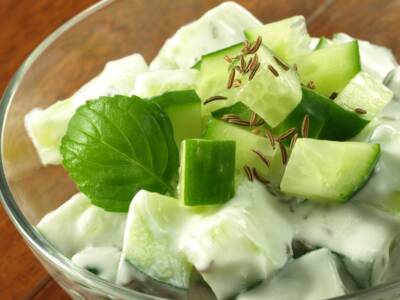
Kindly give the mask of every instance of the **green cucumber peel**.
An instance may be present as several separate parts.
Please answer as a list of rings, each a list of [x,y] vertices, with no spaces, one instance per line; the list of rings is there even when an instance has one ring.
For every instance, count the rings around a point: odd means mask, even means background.
[[[117,95],[113,97],[101,97],[96,100],[89,101],[78,109],[70,121],[65,135],[62,140],[60,149],[63,159],[63,165],[81,192],[89,198],[93,204],[110,211],[127,212],[132,199],[137,192],[142,189],[155,192],[174,194],[175,190],[172,183],[176,179],[178,168],[178,151],[174,139],[172,125],[166,113],[158,106],[134,96],[130,97]]]

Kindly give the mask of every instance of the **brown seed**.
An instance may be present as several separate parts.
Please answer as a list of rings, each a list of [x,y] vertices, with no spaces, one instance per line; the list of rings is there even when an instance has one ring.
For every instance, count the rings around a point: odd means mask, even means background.
[[[273,57],[276,62],[283,70],[288,71],[290,69],[289,66],[277,57],[275,56],[273,56]]]
[[[235,68],[233,68],[230,73],[229,76],[227,86],[228,90],[229,89],[231,88],[235,79],[235,72],[236,74]]]
[[[229,62],[227,63],[232,63],[233,61],[233,60],[230,56],[226,55],[227,56],[224,56],[225,61]]]
[[[280,142],[291,136],[292,134],[296,132],[296,128],[293,127],[293,128],[288,129],[288,130],[281,134],[275,139]]]
[[[227,121],[232,120],[230,119],[234,120],[232,119],[236,120],[240,120],[240,116],[239,116],[235,114],[226,114],[222,116],[222,120]]]
[[[243,168],[245,173],[246,173],[247,177],[249,181],[253,181],[253,175],[249,166],[245,165]]]
[[[213,96],[205,100],[203,104],[207,104],[212,102],[215,101],[222,100],[226,100],[227,98],[228,97],[220,96]]]
[[[250,70],[250,66],[252,65],[253,59],[252,57],[251,57],[248,62],[244,70],[244,73],[247,74]]]
[[[248,51],[248,54],[252,54],[256,52],[257,52],[261,45],[262,41],[262,37],[260,36],[259,35],[256,41],[251,47]]]
[[[240,58],[240,67],[243,72],[246,68],[246,63],[245,59],[243,55],[241,55]]]
[[[285,146],[281,143],[279,143],[279,146],[281,154],[282,163],[285,165],[286,165],[288,159],[287,152]]]
[[[309,125],[309,116],[306,114],[303,119],[301,127],[301,131],[302,137],[306,138],[308,137]]]
[[[259,61],[257,64],[252,70],[249,77],[249,80],[252,80],[257,72],[260,66],[260,65]]]
[[[268,68],[275,77],[278,77],[279,75],[278,71],[271,65],[268,65]]]
[[[248,67],[250,71],[254,69],[258,63],[259,62],[259,58],[257,54],[254,54],[253,59],[252,57],[251,63],[249,63]]]
[[[240,86],[242,82],[240,79],[237,79],[233,82],[232,87],[235,88],[240,87]]]
[[[367,112],[367,111],[361,108],[358,108],[354,109],[355,112],[359,114],[366,114]]]
[[[253,111],[251,112],[250,121],[250,126],[254,126],[256,124],[257,120],[257,114]]]
[[[275,148],[275,139],[271,132],[267,129],[265,131],[266,135],[268,138],[271,145],[274,150]]]
[[[329,99],[334,100],[336,97],[337,99],[338,93],[337,92],[333,92],[329,97]]]
[[[307,85],[307,88],[311,89],[315,89],[316,87],[314,81],[309,81]]]
[[[257,170],[255,170],[257,169],[253,167],[252,171],[254,178],[255,178],[259,181],[264,184],[269,184],[269,181],[259,174]]]
[[[247,121],[242,120],[238,119],[240,120],[233,119],[229,119],[227,122],[235,125],[244,126],[250,126],[250,123]]]
[[[293,149],[298,137],[298,136],[297,132],[296,134],[294,134],[291,140],[289,149],[291,150]]]
[[[270,167],[271,164],[269,160],[265,155],[260,152],[256,150],[252,149],[252,153],[253,151],[264,163],[267,167]]]

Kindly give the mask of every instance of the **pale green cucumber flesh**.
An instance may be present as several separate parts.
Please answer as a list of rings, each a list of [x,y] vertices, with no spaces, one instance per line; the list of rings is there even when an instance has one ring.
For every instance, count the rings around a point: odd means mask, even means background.
[[[325,48],[319,49],[308,54],[297,58],[296,62],[301,81],[306,85],[312,81],[316,87],[315,91],[323,95],[328,97],[332,95],[332,93],[340,93],[355,75],[361,70],[360,55],[357,41],[352,41],[352,42],[336,45]]]
[[[292,195],[308,199],[312,201],[331,203],[343,202],[347,200],[364,185],[374,168],[379,157],[380,147],[378,144],[373,144],[357,142],[340,142],[319,140],[302,138],[297,140],[285,170],[280,187],[283,192]]]
[[[188,263],[183,254],[179,253],[179,249],[175,240],[177,231],[181,228],[187,217],[185,212],[180,206],[178,200],[155,193],[151,193],[146,191],[140,191],[133,200],[129,212],[128,219],[123,250],[124,259],[134,266],[134,268],[156,280],[181,289],[188,289],[192,270],[192,266]]]
[[[195,91],[191,90],[186,91],[177,91],[164,93],[163,95],[151,98],[150,100],[156,103],[164,109],[171,121],[174,133],[175,141],[178,147],[184,139],[197,138],[201,136],[202,130],[201,102]]]
[[[185,205],[190,206],[208,205],[221,204],[226,202],[234,195],[235,163],[235,150],[236,146],[234,141],[226,140],[213,140],[189,139],[182,142],[181,157],[181,165],[179,189],[179,194]]]
[[[263,44],[273,51],[277,55],[284,60],[290,62],[294,58],[306,54],[310,52],[309,46],[311,39],[307,31],[305,19],[303,16],[296,16],[264,25],[264,26],[248,29],[244,32],[247,39],[253,42],[260,36],[262,37]]]
[[[352,112],[357,111],[357,109],[362,109],[366,113],[359,114],[360,117],[369,121],[374,117],[389,103],[393,96],[393,92],[383,85],[382,82],[365,72],[359,72],[348,84],[335,100],[336,103],[345,109]]]
[[[264,136],[254,134],[238,126],[236,126],[214,118],[210,118],[205,131],[203,138],[214,140],[223,140],[230,139],[236,141],[236,170],[239,172],[243,172],[244,165],[252,168],[256,168],[259,173],[265,176],[268,172],[268,168],[264,162],[255,154],[253,150],[259,151],[261,153],[268,159],[272,158],[276,149],[273,149],[268,139]]]

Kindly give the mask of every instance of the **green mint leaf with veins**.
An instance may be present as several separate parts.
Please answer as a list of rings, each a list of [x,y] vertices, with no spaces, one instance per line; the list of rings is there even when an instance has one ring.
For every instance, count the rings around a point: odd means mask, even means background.
[[[156,105],[136,97],[115,96],[113,97],[102,97],[97,100],[89,101],[78,109],[70,121],[65,136],[63,137],[60,150],[63,158],[63,165],[80,190],[96,205],[110,211],[128,211],[129,205],[135,194],[142,189],[154,192],[165,193],[175,193],[172,183],[176,178],[178,170],[178,150],[174,141],[172,125],[166,113]]]

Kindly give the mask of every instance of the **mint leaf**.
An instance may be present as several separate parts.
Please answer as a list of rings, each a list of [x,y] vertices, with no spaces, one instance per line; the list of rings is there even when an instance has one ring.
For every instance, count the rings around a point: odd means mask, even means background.
[[[63,138],[60,149],[63,159],[63,165],[80,190],[96,205],[110,211],[127,211],[130,203],[135,194],[142,189],[158,193],[175,192],[172,183],[177,176],[178,166],[178,150],[174,141],[172,125],[167,115],[156,105],[136,97],[114,96],[89,101],[78,109],[70,121],[66,134]]]

